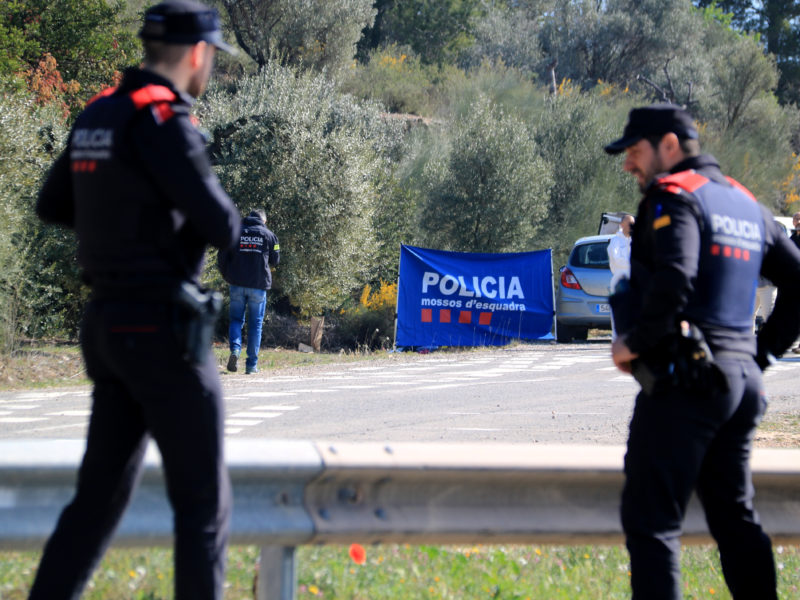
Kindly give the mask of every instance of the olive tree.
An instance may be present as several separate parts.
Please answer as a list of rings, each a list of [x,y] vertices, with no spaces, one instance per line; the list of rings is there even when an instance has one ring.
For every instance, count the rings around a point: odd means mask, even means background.
[[[549,169],[525,123],[496,106],[486,95],[478,97],[469,110],[457,116],[449,126],[450,143],[443,154],[429,162],[425,177],[426,197],[422,213],[421,226],[428,243],[440,248],[460,251],[493,252],[527,250],[547,209],[552,181]]]
[[[383,193],[391,156],[400,137],[399,126],[382,119],[377,105],[356,103],[352,98],[340,95],[326,78],[270,64],[257,75],[240,80],[234,89],[210,91],[202,108],[202,123],[213,131],[212,152],[222,184],[243,212],[255,207],[266,208],[268,225],[281,240],[282,258],[276,270],[276,287],[307,317],[338,306],[352,291],[370,279],[378,246],[373,224],[377,196]]]
[[[620,161],[605,154],[602,147],[620,136],[631,106],[645,103],[641,97],[615,92],[612,88],[596,89],[581,93],[576,87],[566,87],[560,95],[546,98],[537,104],[531,118],[531,125],[542,153],[549,158],[554,182],[546,216],[537,239],[540,246],[553,248],[556,262],[562,265],[573,242],[579,237],[596,234],[601,213],[605,211],[621,211],[634,212],[640,195],[632,177],[622,171]]]
[[[474,29],[475,42],[462,53],[460,63],[468,68],[478,66],[486,59],[495,62],[500,61],[505,65],[529,72],[535,71],[543,59],[539,38],[540,22],[539,18],[529,18],[525,11],[502,6],[495,6],[489,10],[484,18],[477,20]]]
[[[296,65],[300,64],[319,70],[338,71],[351,63],[356,52],[356,45],[363,29],[372,25],[376,12],[372,5],[372,0],[261,0],[254,2],[247,0],[219,0],[226,9],[238,43],[260,66],[264,66],[275,56],[281,57],[290,64]]]

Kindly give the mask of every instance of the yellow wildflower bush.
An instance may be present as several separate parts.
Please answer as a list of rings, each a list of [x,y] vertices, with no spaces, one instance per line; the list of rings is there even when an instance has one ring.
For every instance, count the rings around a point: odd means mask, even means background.
[[[394,328],[397,292],[397,284],[381,281],[376,290],[369,285],[365,285],[356,303],[351,307],[343,309],[336,317],[336,331],[339,344],[358,350],[367,350],[386,349],[392,346],[394,337]]]
[[[792,154],[793,163],[791,171],[781,183],[781,190],[783,194],[785,205],[790,212],[797,209],[797,202],[800,201],[800,158],[796,153]]]

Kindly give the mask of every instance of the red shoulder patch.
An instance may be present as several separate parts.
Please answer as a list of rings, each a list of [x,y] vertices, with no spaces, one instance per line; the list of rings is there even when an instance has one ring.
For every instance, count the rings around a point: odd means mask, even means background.
[[[108,87],[100,92],[94,96],[87,102],[86,106],[88,106],[100,99],[111,95],[117,91],[118,87]]]
[[[734,179],[732,177],[726,176],[727,181],[734,187],[739,190],[743,192],[747,197],[754,201],[757,201],[756,197],[744,186]]]
[[[148,85],[134,91],[129,95],[137,110],[145,107],[151,104],[165,102],[174,102],[177,98],[176,94],[171,90],[165,86],[157,85]]]
[[[665,191],[676,194],[684,191],[692,193],[710,181],[709,179],[697,173],[693,170],[688,170],[669,175],[658,180],[658,183]]]
[[[175,115],[175,111],[172,108],[171,104],[167,102],[160,102],[152,105],[152,112],[157,124],[162,124]]]

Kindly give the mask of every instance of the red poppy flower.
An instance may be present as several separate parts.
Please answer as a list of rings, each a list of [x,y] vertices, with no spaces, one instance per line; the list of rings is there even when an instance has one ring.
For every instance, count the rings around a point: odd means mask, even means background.
[[[349,555],[353,561],[357,564],[361,565],[365,564],[366,560],[366,552],[363,546],[356,543],[352,543],[349,549]]]

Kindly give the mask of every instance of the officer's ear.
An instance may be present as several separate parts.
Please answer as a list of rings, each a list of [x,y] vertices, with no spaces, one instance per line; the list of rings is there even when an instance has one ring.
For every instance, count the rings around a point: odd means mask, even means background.
[[[208,55],[207,51],[208,43],[201,40],[192,46],[190,52],[190,63],[192,68],[196,70],[204,66],[206,60],[208,60]]]
[[[681,148],[679,139],[675,133],[669,132],[664,135],[659,142],[658,150],[663,166],[668,169],[684,159],[684,154]]]

